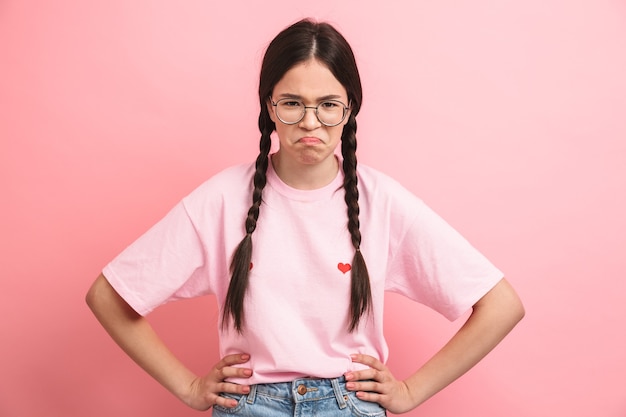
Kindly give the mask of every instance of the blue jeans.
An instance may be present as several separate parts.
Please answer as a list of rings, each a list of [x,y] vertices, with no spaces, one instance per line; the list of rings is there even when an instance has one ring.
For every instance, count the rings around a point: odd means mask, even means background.
[[[359,400],[353,392],[347,390],[345,386],[345,379],[341,377],[333,379],[298,379],[291,382],[253,385],[248,395],[230,394],[221,395],[238,400],[238,405],[233,408],[226,408],[219,406],[214,406],[212,416],[217,417],[233,417],[237,416],[254,417],[304,417],[308,416],[325,417],[378,417],[387,416],[384,408],[376,403]]]

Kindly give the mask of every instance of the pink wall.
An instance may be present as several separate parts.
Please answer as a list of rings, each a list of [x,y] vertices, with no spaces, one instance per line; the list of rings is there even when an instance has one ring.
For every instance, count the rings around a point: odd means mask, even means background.
[[[361,67],[366,97],[359,124],[360,160],[390,173],[423,198],[503,269],[525,300],[528,316],[503,344],[468,374],[410,416],[619,417],[626,415],[626,302],[626,215],[626,7],[623,1],[569,0],[418,2],[387,2],[387,9],[358,1],[260,2],[161,1],[157,0],[92,2],[3,0],[0,4],[0,257],[2,276],[0,298],[0,416],[195,416],[131,363],[102,331],[83,302],[84,293],[103,265],[199,183],[225,166],[254,158],[257,149],[255,81],[264,46],[279,29],[305,15],[333,21],[352,43]],[[418,366],[459,326],[401,298],[390,296],[386,316],[392,368],[399,378]],[[152,315],[154,325],[191,367],[201,373],[215,363],[215,303],[208,298],[168,305]]]

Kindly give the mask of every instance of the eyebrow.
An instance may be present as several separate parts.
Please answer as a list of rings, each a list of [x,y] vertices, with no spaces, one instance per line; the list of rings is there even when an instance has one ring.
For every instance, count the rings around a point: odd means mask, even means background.
[[[343,98],[341,95],[332,94],[323,96],[317,98],[317,101],[336,100],[340,100]],[[281,94],[277,97],[275,98],[280,99],[289,98],[303,100],[302,96],[296,94],[284,93],[285,94]]]

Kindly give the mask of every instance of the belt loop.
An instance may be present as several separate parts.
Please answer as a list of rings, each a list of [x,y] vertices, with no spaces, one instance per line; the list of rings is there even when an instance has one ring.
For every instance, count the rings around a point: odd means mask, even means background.
[[[254,404],[255,398],[256,398],[257,386],[256,384],[250,386],[250,391],[247,396],[247,401],[245,401],[249,404]]]
[[[333,388],[336,399],[338,403],[340,409],[344,409],[347,405],[342,392],[339,381],[339,378],[333,378],[335,379],[331,379],[331,384]]]

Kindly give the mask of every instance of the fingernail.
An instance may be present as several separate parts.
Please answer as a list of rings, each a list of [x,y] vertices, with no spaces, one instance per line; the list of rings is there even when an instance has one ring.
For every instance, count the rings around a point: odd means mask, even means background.
[[[344,376],[346,380],[352,380],[354,376],[353,375],[352,373],[346,373]]]
[[[245,370],[244,371],[244,375],[247,376],[251,376],[252,374],[252,370],[247,369]]]
[[[355,383],[351,382],[347,383],[346,384],[346,388],[349,389],[354,389],[355,387]]]
[[[248,360],[250,357],[250,355],[248,354],[242,354],[241,357],[242,360]]]
[[[357,354],[351,354],[350,356],[352,360],[356,360],[358,356]]]

